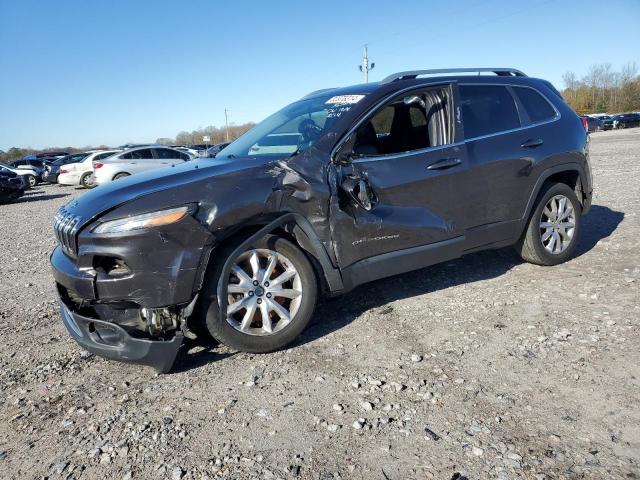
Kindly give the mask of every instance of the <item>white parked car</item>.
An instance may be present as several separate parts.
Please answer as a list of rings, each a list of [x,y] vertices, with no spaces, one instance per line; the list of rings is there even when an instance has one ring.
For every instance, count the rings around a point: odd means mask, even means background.
[[[161,168],[191,160],[191,158],[188,154],[169,147],[157,146],[147,147],[130,148],[100,161],[93,161],[94,179],[96,184],[100,185],[138,173]]]
[[[123,151],[121,150],[97,150],[91,152],[87,157],[80,162],[67,164],[60,168],[58,178],[58,183],[62,185],[79,185],[89,189],[95,187],[94,177],[93,162],[103,160],[110,156]]]
[[[23,182],[28,188],[32,188],[37,185],[40,174],[34,167],[26,165],[22,165],[16,168],[0,162],[0,166],[18,175],[22,178]]]

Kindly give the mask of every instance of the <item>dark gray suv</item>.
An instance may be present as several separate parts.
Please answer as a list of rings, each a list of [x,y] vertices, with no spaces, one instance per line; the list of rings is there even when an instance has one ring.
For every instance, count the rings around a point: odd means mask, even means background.
[[[316,91],[275,113],[220,152],[214,159],[202,159],[139,175],[99,187],[60,209],[53,224],[59,244],[51,257],[64,322],[72,336],[86,349],[106,357],[154,366],[159,371],[169,371],[184,336],[211,337],[240,351],[269,352],[291,343],[311,320],[318,295],[336,295],[363,283],[413,270],[481,250],[514,246],[525,261],[550,266],[570,259],[580,233],[581,217],[591,206],[592,183],[588,160],[588,137],[580,120],[549,82],[528,77],[513,68],[402,71],[376,83]]]

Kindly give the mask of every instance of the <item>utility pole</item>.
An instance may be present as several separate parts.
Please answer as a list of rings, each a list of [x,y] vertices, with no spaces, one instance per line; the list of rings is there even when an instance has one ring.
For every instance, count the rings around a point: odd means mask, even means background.
[[[225,118],[225,125],[226,137],[226,141],[229,142],[229,138],[228,119],[228,115],[229,109],[225,108],[224,110]]]
[[[368,84],[368,76],[369,72],[375,67],[375,63],[369,64],[368,51],[367,43],[364,47],[362,64],[359,67],[359,71],[363,72],[364,78],[364,82]]]

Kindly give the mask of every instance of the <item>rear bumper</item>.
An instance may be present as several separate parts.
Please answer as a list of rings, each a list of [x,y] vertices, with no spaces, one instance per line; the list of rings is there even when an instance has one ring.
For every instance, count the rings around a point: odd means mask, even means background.
[[[79,181],[80,175],[76,173],[66,173],[64,174],[59,174],[57,178],[57,182],[62,185],[78,185]]]
[[[99,356],[114,360],[144,365],[152,367],[159,373],[166,373],[171,369],[183,340],[182,334],[178,332],[171,340],[155,340],[134,338],[121,327],[113,323],[85,317],[74,312],[60,299],[61,315],[65,326],[74,340],[86,350]]]

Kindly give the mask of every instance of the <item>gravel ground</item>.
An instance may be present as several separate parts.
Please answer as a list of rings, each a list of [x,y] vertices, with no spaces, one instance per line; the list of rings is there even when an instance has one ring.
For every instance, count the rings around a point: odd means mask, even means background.
[[[640,220],[640,129],[593,134],[591,151],[596,190],[592,211],[585,217],[578,256],[567,264],[548,268],[523,263],[509,250],[478,253],[455,261],[360,287],[348,295],[320,304],[312,326],[298,343],[288,350],[266,355],[239,354],[222,347],[210,349],[190,345],[182,352],[173,373],[157,376],[151,369],[106,361],[82,351],[69,337],[58,316],[48,259],[55,242],[49,225],[57,208],[83,192],[70,187],[40,186],[16,204],[0,206],[0,240],[2,247],[0,270],[0,478],[163,478],[178,479],[225,478],[420,479],[537,478],[640,478],[640,291]]]

